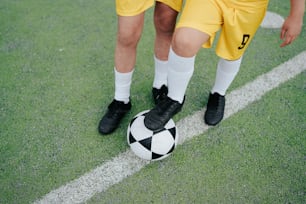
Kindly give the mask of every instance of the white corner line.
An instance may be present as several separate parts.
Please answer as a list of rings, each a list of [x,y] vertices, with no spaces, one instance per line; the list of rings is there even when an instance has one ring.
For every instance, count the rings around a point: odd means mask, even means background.
[[[127,177],[139,171],[150,162],[137,158],[129,149],[114,158],[80,177],[52,191],[33,203],[49,204],[70,203],[84,203],[96,194],[106,191],[111,186],[120,182]],[[258,77],[253,81],[246,84],[242,87],[229,93],[226,97],[226,106],[224,119],[226,119],[255,101],[260,100],[263,95],[304,71],[306,68],[306,51],[304,51],[291,59],[275,68],[269,72]],[[181,144],[188,139],[201,134],[205,132],[209,127],[203,123],[203,119],[204,109],[194,113],[193,115],[184,118],[177,122],[180,137],[179,144]]]

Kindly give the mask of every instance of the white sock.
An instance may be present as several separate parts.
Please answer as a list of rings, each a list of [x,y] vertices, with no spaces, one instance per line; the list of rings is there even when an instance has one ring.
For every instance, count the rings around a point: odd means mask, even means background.
[[[155,88],[161,88],[162,85],[167,85],[167,75],[168,61],[164,61],[160,60],[154,56],[155,72],[153,84],[154,89]]]
[[[125,73],[121,73],[116,70],[116,68],[114,69],[115,77],[115,97],[114,95],[115,100],[120,101],[127,103],[129,102],[130,93],[131,81],[132,81],[133,69],[131,72]]]
[[[242,57],[238,59],[231,61],[220,58],[219,63],[218,61],[216,76],[215,83],[211,91],[212,94],[216,92],[224,96],[227,90],[236,76],[238,74],[242,59]]]
[[[183,57],[179,56],[170,48],[168,66],[168,97],[181,103],[183,102],[186,90],[190,80],[193,74],[194,68],[195,56],[188,58]]]

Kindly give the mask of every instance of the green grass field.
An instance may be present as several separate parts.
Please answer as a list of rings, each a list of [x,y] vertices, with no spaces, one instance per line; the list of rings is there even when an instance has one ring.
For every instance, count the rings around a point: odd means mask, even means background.
[[[138,58],[131,91],[133,109],[124,120],[117,131],[106,137],[99,135],[96,127],[114,94],[113,57],[117,24],[114,1],[22,0],[1,0],[0,5],[0,203],[31,203],[53,190],[95,168],[128,149],[126,141],[126,128],[132,116],[141,111],[152,107],[151,92],[153,76],[153,53],[154,33],[152,9],[147,12],[144,32],[138,48]],[[306,197],[305,159],[306,145],[306,112],[305,71],[303,73],[270,92],[261,100],[252,104],[215,127],[178,147],[172,156],[163,161],[151,163],[139,172],[91,199],[88,203],[305,203]],[[306,50],[306,28],[304,24],[302,33],[293,44],[285,48],[280,49],[279,29],[259,29],[255,38],[247,51],[240,71],[229,91],[234,90]],[[197,56],[194,76],[188,88],[184,109],[173,120],[178,121],[205,106],[209,90],[213,84],[217,59],[213,49],[203,50]],[[269,10],[285,16],[289,13],[289,0],[271,0]]]

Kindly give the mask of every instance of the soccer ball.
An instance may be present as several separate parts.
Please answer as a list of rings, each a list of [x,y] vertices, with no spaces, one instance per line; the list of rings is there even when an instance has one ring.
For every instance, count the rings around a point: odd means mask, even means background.
[[[153,131],[145,127],[144,122],[145,115],[149,110],[141,112],[134,117],[131,121],[128,127],[127,134],[127,141],[133,152],[139,157],[143,159],[152,161],[161,160],[169,156],[173,151],[177,145],[178,137],[177,129],[173,120],[171,118],[168,122],[164,127],[164,128],[158,131]]]

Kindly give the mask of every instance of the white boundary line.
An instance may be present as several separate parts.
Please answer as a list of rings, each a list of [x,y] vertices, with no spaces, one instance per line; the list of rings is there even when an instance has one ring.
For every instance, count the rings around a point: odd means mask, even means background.
[[[67,203],[84,203],[97,193],[100,193],[107,190],[111,186],[121,181],[127,177],[137,172],[149,163],[136,157],[130,150],[128,150],[84,175],[79,178],[68,183],[55,190],[52,191],[39,200],[35,201],[35,203],[46,203],[50,204]],[[234,91],[227,95],[227,99],[224,119],[228,118],[245,107],[249,104],[260,99],[263,95],[304,71],[306,68],[306,50],[290,60],[280,65],[269,72],[258,77],[253,81]],[[194,114],[179,121],[177,125],[180,135],[179,145],[188,139],[201,134],[205,132],[210,127],[204,124],[203,119],[204,109],[196,112]]]

